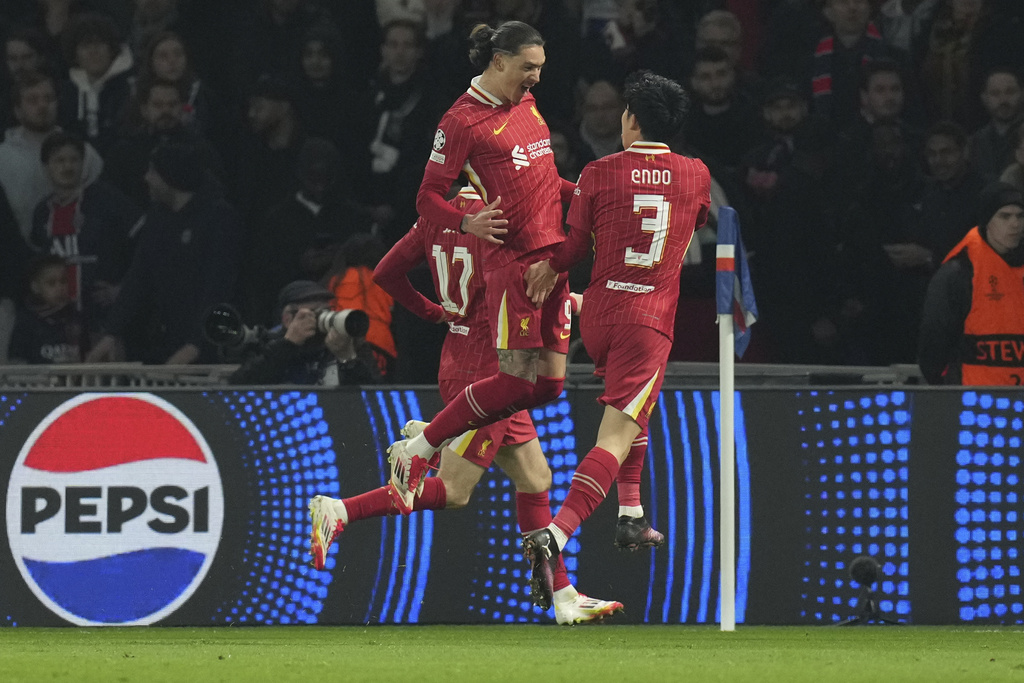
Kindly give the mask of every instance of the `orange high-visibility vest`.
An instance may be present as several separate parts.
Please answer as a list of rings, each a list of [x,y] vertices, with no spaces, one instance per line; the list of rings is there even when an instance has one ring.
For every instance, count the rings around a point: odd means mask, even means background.
[[[987,242],[975,226],[946,258],[946,262],[965,250],[973,268],[971,308],[966,319],[960,352],[963,385],[1021,385],[1024,377],[1024,266],[1010,267]]]
[[[359,309],[367,313],[370,319],[370,325],[365,339],[393,359],[398,355],[391,330],[393,298],[373,282],[372,268],[364,266],[351,266],[344,272],[331,278],[329,288],[336,297],[332,307],[336,310]]]

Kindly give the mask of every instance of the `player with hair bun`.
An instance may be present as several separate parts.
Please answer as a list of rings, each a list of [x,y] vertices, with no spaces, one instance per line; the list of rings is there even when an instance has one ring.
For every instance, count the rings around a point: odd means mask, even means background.
[[[550,142],[550,133],[530,91],[539,82],[545,61],[544,40],[532,26],[513,20],[494,27],[479,25],[471,32],[470,60],[481,72],[441,119],[417,198],[417,210],[422,217],[446,229],[472,234],[484,241],[482,274],[486,284],[486,302],[499,371],[467,387],[417,436],[391,445],[391,482],[400,511],[410,511],[428,465],[437,461],[443,442],[469,430],[479,428],[557,398],[562,392],[570,327],[570,303],[566,276],[559,276],[552,294],[539,309],[527,296],[523,276],[530,264],[549,258],[557,245],[565,239],[562,224],[562,202],[570,199],[575,185],[558,177]],[[447,192],[460,173],[464,172],[486,206],[470,214],[445,202]]]

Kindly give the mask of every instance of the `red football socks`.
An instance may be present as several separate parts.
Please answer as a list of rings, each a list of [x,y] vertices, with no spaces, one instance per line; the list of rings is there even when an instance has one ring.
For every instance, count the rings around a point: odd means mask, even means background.
[[[400,513],[394,505],[387,486],[371,490],[357,496],[343,500],[348,516],[348,524],[364,519],[395,515]],[[426,510],[440,510],[446,506],[446,490],[443,481],[436,477],[425,478],[423,492],[414,499],[413,511]]]
[[[370,518],[397,514],[398,510],[393,504],[386,486],[371,490],[357,496],[343,500],[348,516],[348,523]]]
[[[564,386],[564,377],[551,377],[538,375],[533,395],[533,403],[530,407],[543,405],[560,397]]]
[[[423,490],[414,500],[413,511],[430,510],[440,510],[446,508],[447,498],[447,494],[443,479],[435,477],[429,477],[424,480],[424,486]]]
[[[436,416],[424,430],[423,436],[431,446],[437,447],[445,440],[459,435],[467,431],[505,419],[516,412],[533,406],[534,384],[528,380],[500,372],[493,376],[476,382],[464,390]]]
[[[540,493],[516,493],[516,505],[518,524],[523,535],[548,526],[552,520],[550,505],[549,492],[545,491]],[[561,556],[559,556],[554,574],[553,590],[557,591],[570,585]]]
[[[634,439],[626,459],[621,465],[616,478],[618,501],[620,506],[641,506],[640,488],[643,468],[648,442],[646,429]]]
[[[619,469],[618,460],[613,454],[599,447],[594,447],[579,465],[573,477],[570,489],[561,508],[553,520],[554,525],[568,537],[573,535],[583,520],[587,519],[604,499]]]

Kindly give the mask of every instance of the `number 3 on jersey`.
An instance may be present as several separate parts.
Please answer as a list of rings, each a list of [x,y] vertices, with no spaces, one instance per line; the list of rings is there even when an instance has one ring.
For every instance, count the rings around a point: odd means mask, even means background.
[[[671,206],[663,195],[639,194],[633,196],[633,212],[638,214],[645,209],[653,209],[653,214],[641,219],[641,230],[646,233],[652,233],[653,237],[650,249],[647,253],[634,250],[633,247],[627,247],[625,254],[625,264],[631,266],[650,268],[662,261],[668,229]]]
[[[450,262],[449,256],[440,245],[435,244],[431,247],[438,279],[438,287],[441,297],[441,304],[445,311],[464,318],[469,301],[468,287],[474,272],[474,268],[472,255],[466,247],[458,246],[454,247]],[[457,296],[459,301],[455,301],[451,289],[450,273],[457,262],[462,262],[463,266],[459,279]]]

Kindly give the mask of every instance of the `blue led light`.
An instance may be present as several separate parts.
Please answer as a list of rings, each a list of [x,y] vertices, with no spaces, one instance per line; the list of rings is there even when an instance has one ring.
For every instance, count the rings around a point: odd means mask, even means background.
[[[501,553],[478,551],[477,558],[486,575],[511,576],[519,581],[472,580],[475,595],[482,601],[493,605],[489,610],[470,604],[469,611],[473,614],[492,617],[494,621],[505,623],[549,622],[550,616],[519,596],[525,594],[524,571],[528,566],[523,559],[516,540],[519,536],[515,510],[515,489],[513,484],[497,467],[492,467],[481,482],[486,489],[486,502],[478,508],[477,513],[483,547],[507,549]],[[576,427],[571,414],[571,405],[564,391],[559,400],[530,411],[540,440],[541,448],[547,457],[553,474],[550,498],[555,508],[565,497],[571,483],[571,478],[579,459],[575,451],[576,441],[572,435]],[[577,535],[568,542],[561,555],[570,581],[575,583],[580,547]]]
[[[679,620],[685,621],[690,613],[689,605],[693,576],[693,563],[696,541],[695,497],[694,493],[693,456],[689,435],[690,431],[687,421],[685,405],[681,392],[676,392],[675,397],[683,447],[686,500],[686,548],[684,570],[684,582]],[[668,623],[670,606],[669,597],[672,592],[673,574],[670,572],[666,579],[665,600],[663,607],[663,622]],[[668,533],[672,537],[676,537],[675,510],[675,496],[670,494],[669,501]],[[663,416],[664,442],[668,445],[671,441],[663,397],[659,398]],[[668,567],[675,567],[675,544],[672,544]],[[674,459],[670,457],[666,459],[669,474],[674,471]]]
[[[17,409],[28,394],[22,393],[20,394],[0,394],[0,427],[4,426],[9,418]],[[12,615],[5,615],[6,625],[11,626],[16,626],[19,624]]]
[[[803,593],[804,606],[800,615],[811,621],[834,623],[852,615],[850,608],[857,604],[856,588],[851,582],[845,567],[853,557],[862,554],[874,556],[881,561],[883,576],[877,589],[884,609],[894,611],[903,618],[911,614],[908,582],[894,580],[908,575],[909,546],[905,543],[884,542],[880,539],[906,538],[909,534],[908,494],[909,466],[894,467],[894,462],[910,463],[911,416],[905,392],[882,392],[836,403],[832,392],[808,392],[797,396],[805,401],[805,431],[823,434],[822,441],[802,443],[802,459],[808,488],[804,498],[807,518],[853,520],[868,522],[846,526],[807,526],[804,530],[806,549],[816,561],[805,561],[804,585],[816,585],[821,588]],[[814,417],[823,401],[828,401],[832,419],[826,422]],[[885,446],[878,451],[875,443]]]
[[[955,500],[958,506],[953,518],[957,526],[954,537],[958,545],[956,557],[961,566],[956,575],[960,588],[958,592],[961,602],[968,603],[959,612],[962,621],[993,620],[1000,623],[1022,623],[1021,604],[1015,601],[1020,594],[1019,566],[1002,564],[1005,558],[1015,559],[1019,550],[1016,506],[1019,482],[1019,457],[998,452],[1016,439],[1024,409],[1022,402],[973,391],[963,392],[959,442],[962,448],[956,455],[957,470]]]
[[[703,401],[700,392],[694,392],[693,397],[697,418],[698,434],[702,458],[702,475],[704,511],[704,549],[702,567],[702,575],[704,579],[701,586],[699,607],[697,615],[697,623],[703,623],[707,622],[708,603],[711,590],[711,573],[714,557],[716,530],[714,522],[714,504],[716,499],[712,478],[711,454],[709,445],[707,421],[703,408]]]
[[[289,419],[281,407],[304,412],[316,406],[317,395],[298,392],[277,393],[249,391],[202,394],[213,403],[222,402],[238,421],[246,439],[254,448],[254,456],[242,462],[250,471],[262,503],[253,507],[253,518],[246,520],[247,536],[241,566],[250,567],[248,588],[237,596],[227,596],[216,608],[211,623],[262,623],[267,624],[316,623],[332,577],[330,571],[318,572],[312,569],[303,559],[308,531],[304,524],[280,523],[284,519],[306,520],[306,496],[295,496],[291,488],[278,485],[290,482],[289,470],[300,468],[293,456],[287,456],[282,447],[305,428],[302,422]],[[306,473],[313,492],[338,496],[337,470],[332,467],[333,476],[324,471]],[[323,463],[333,464],[336,457],[329,437],[311,447]],[[261,421],[245,421],[243,416],[254,411],[270,417]],[[305,421],[310,425],[314,419],[326,429],[321,413]],[[335,547],[327,559],[327,570],[333,568]],[[271,457],[261,457],[257,453],[266,453]]]

